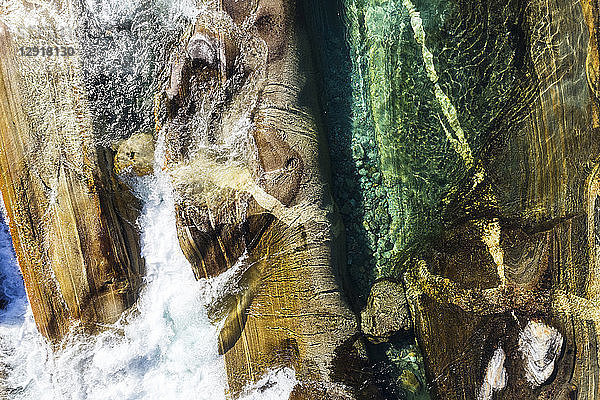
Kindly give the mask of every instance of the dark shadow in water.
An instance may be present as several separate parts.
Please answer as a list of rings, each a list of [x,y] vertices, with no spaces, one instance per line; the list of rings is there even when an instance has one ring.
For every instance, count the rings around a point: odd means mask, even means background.
[[[351,75],[352,69],[349,46],[346,40],[346,28],[343,15],[344,7],[340,0],[305,0],[300,2],[300,10],[306,22],[316,66],[319,72],[318,83],[324,125],[326,130],[332,168],[332,192],[341,214],[345,226],[348,281],[345,290],[355,311],[359,311],[365,304],[371,285],[375,278],[375,261],[363,223],[365,206],[365,200],[360,188],[359,170],[353,158],[352,147],[353,120]]]
[[[0,211],[0,324],[7,324],[11,325],[23,323],[27,304],[27,299],[22,276],[18,266],[10,232],[3,216]]]
[[[363,225],[366,205],[365,193],[361,191],[359,169],[353,157],[352,140],[354,119],[353,110],[352,71],[351,54],[348,42],[344,12],[344,6],[340,0],[304,0],[300,3],[300,10],[306,22],[315,62],[319,75],[318,80],[323,119],[326,131],[332,168],[332,190],[334,199],[340,210],[345,227],[346,241],[346,253],[348,260],[345,292],[357,315],[365,305],[371,286],[375,280],[375,258],[369,244],[368,234]],[[365,346],[369,359],[368,365],[346,365],[350,369],[364,369],[365,373],[360,375],[366,381],[358,385],[360,394],[374,386],[378,387],[377,399],[398,399],[427,398],[426,391],[417,396],[405,390],[395,383],[402,372],[398,365],[390,360],[387,353],[390,349],[397,353],[404,349],[413,348],[414,338],[413,334],[409,334],[393,338],[392,342],[379,345],[370,344],[365,340]],[[345,371],[336,371],[346,376]]]

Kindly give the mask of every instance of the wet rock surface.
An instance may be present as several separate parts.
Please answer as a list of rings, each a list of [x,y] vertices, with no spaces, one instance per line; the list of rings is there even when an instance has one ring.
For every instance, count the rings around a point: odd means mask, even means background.
[[[18,57],[18,47],[27,45],[43,31],[48,41],[79,43],[72,33],[66,33],[63,18],[70,19],[75,13],[71,3],[59,1],[48,5],[50,14],[38,14],[32,4],[28,17],[40,24],[35,29],[11,30],[0,23],[0,52],[4,55],[0,62],[0,188],[8,216],[14,247],[36,323],[40,332],[50,340],[59,342],[75,325],[96,333],[103,325],[114,323],[126,309],[136,301],[144,269],[144,262],[140,254],[139,233],[135,225],[141,206],[127,189],[119,185],[113,174],[113,155],[110,149],[100,144],[102,133],[93,128],[89,94],[85,89],[80,56],[54,58],[40,63],[33,57]]]
[[[527,380],[534,388],[543,385],[550,377],[554,371],[556,361],[561,354],[563,342],[563,337],[556,329],[538,321],[529,321],[519,336],[519,349],[523,357]]]
[[[573,398],[589,400],[598,398],[598,325],[597,300],[599,296],[598,194],[600,186],[598,162],[598,4],[593,2],[489,1],[345,1],[344,32],[322,57],[326,88],[336,191],[346,226],[351,277],[364,302],[373,281],[383,276],[404,277],[417,340],[423,352],[430,390],[435,398],[472,399],[478,395],[495,348],[504,348],[507,378],[504,388],[489,392],[493,398]],[[563,354],[555,359],[554,372],[542,386],[530,387],[518,341],[523,328],[533,319],[544,320],[564,337]],[[380,190],[368,178],[381,180],[387,207],[372,197]],[[330,60],[350,60],[353,74],[344,75],[344,67]],[[376,240],[379,229],[393,242],[393,247]],[[396,263],[413,255],[425,262]],[[317,28],[329,22],[324,15],[313,24]],[[377,258],[377,249],[384,257],[391,248],[391,258]],[[326,40],[337,39],[325,31]],[[370,217],[384,215],[381,222]]]
[[[154,155],[154,140],[152,135],[147,133],[138,133],[125,140],[119,144],[115,157],[114,164],[114,169],[116,174],[126,173],[130,172],[138,176],[150,175],[153,171]]]
[[[357,319],[341,289],[345,264],[341,223],[330,192],[330,171],[325,134],[322,126],[313,66],[303,18],[297,2],[284,0],[223,1],[224,8],[208,6],[171,54],[170,78],[165,87],[167,115],[165,121],[166,170],[172,179],[175,197],[178,237],[183,252],[191,264],[197,278],[213,277],[229,270],[240,269],[239,291],[224,299],[218,309],[225,321],[219,335],[219,352],[224,355],[230,389],[234,395],[276,366],[293,366],[299,383],[292,397],[301,399],[368,398],[360,394],[365,386],[359,350],[351,346],[358,333]]]
[[[387,280],[382,280],[375,283],[372,288],[367,302],[367,306],[361,311],[361,330],[371,342],[376,344],[388,341],[396,334],[407,331],[411,328],[411,322],[410,315],[404,290],[401,284]]]

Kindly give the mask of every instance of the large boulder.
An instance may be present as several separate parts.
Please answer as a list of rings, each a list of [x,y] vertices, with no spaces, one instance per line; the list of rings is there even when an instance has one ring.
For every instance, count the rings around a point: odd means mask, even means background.
[[[220,336],[220,352],[224,353],[230,389],[235,394],[273,368],[284,366],[294,367],[299,383],[291,397],[300,399],[353,398],[360,395],[353,386],[362,385],[361,370],[354,341],[358,332],[357,320],[342,293],[344,268],[343,229],[329,190],[330,182],[326,143],[321,123],[313,69],[302,18],[295,1],[282,0],[253,2],[226,0],[220,8],[203,8],[196,23],[173,54],[169,83],[165,91],[167,118],[166,127],[167,170],[173,179],[179,241],[198,278],[213,277],[233,268],[241,275],[238,285],[243,289],[223,304],[226,317]]]
[[[375,283],[372,288],[367,301],[367,306],[361,311],[361,330],[370,341],[376,344],[389,341],[396,334],[407,331],[411,328],[411,322],[410,315],[404,290],[401,284],[388,280],[380,280]]]

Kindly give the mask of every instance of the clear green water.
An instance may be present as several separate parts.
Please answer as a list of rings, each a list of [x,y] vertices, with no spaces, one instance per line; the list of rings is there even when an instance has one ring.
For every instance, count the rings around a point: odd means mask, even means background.
[[[345,223],[350,281],[358,310],[363,307],[371,285],[376,279],[384,277],[400,278],[402,261],[407,256],[418,251],[443,230],[446,198],[476,171],[477,160],[499,127],[496,122],[516,99],[515,81],[520,79],[522,58],[518,50],[519,32],[514,30],[521,13],[517,1],[480,3],[437,0],[340,0],[324,3],[308,0],[305,9],[322,78],[322,99],[333,167],[334,193]],[[414,339],[406,338],[372,352],[393,367],[390,375],[397,377],[403,369],[410,369],[423,382],[422,367],[417,354],[416,360],[407,355],[415,351]],[[402,390],[403,395],[414,397],[409,391]],[[423,391],[416,397],[428,397]]]

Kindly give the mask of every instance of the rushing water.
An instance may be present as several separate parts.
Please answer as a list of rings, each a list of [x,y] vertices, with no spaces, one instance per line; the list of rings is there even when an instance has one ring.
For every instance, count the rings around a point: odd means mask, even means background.
[[[217,400],[227,398],[227,386],[224,359],[217,353],[217,340],[220,324],[209,319],[206,308],[228,292],[236,289],[236,268],[210,280],[195,280],[190,266],[179,246],[175,226],[174,203],[170,181],[160,168],[162,153],[158,146],[156,174],[135,183],[136,191],[144,205],[138,224],[141,232],[142,254],[146,261],[145,283],[137,303],[116,323],[94,337],[74,333],[67,337],[59,350],[55,352],[38,332],[27,300],[6,224],[0,224],[0,398],[37,400],[42,399],[196,399]],[[108,143],[131,134],[134,129],[146,129],[153,117],[151,108],[157,71],[153,65],[160,65],[162,43],[177,33],[177,23],[190,23],[198,10],[192,1],[90,0],[82,3],[84,11],[77,23],[50,9],[33,14],[22,9],[21,2],[10,2],[0,5],[0,18],[21,42],[51,40],[49,35],[67,31],[67,36],[52,39],[65,41],[74,36],[75,29],[80,29],[81,42],[89,48],[78,49],[84,68],[83,80],[93,105],[94,123],[106,124],[106,134],[98,141]],[[271,372],[243,393],[243,399],[287,399],[296,382],[293,370],[282,369]],[[47,106],[61,109],[29,110],[31,114],[57,115],[66,120],[70,119],[68,107],[56,106],[56,98],[50,98]],[[34,79],[37,72],[53,66],[37,59],[21,59],[29,68]],[[102,80],[97,82],[96,71],[100,71]],[[44,88],[39,81],[33,87]],[[65,81],[70,86],[78,83]]]
[[[164,173],[160,172],[138,185],[138,193],[146,200],[139,222],[142,233],[142,251],[147,267],[146,283],[135,307],[118,322],[96,337],[75,334],[65,340],[64,349],[54,352],[37,331],[24,292],[8,233],[4,225],[0,233],[0,268],[2,272],[2,289],[9,302],[0,315],[0,358],[6,373],[3,385],[10,399],[195,399],[217,400],[225,398],[227,390],[224,361],[217,353],[218,324],[211,323],[206,312],[207,306],[235,284],[235,270],[210,280],[195,281],[190,265],[179,248],[175,226],[174,207],[170,184]],[[284,369],[272,372],[245,392],[244,399],[287,399],[295,382],[293,370]]]

